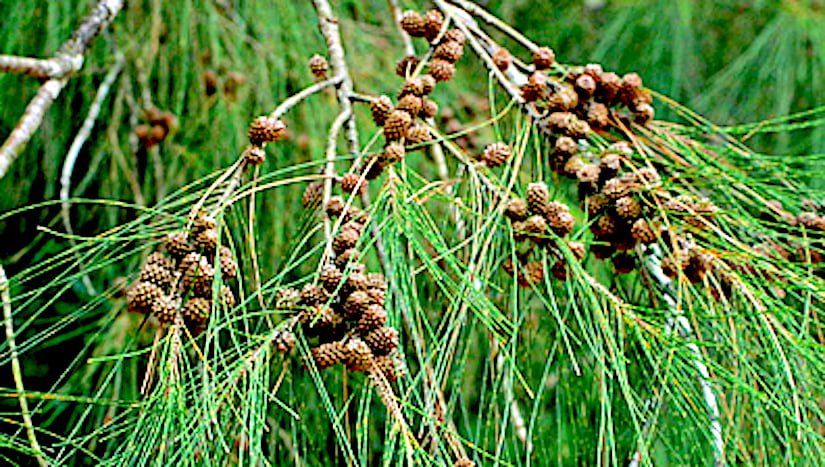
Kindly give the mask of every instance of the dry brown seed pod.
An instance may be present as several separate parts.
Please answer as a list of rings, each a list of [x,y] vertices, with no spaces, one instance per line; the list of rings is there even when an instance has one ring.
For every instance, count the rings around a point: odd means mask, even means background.
[[[294,333],[287,329],[275,331],[272,340],[273,349],[280,353],[286,353],[291,352],[295,348],[296,342],[296,337]]]
[[[264,149],[260,146],[252,145],[248,145],[245,149],[242,156],[247,163],[256,166],[261,164],[265,161],[266,157],[266,153]]]
[[[424,19],[425,23],[424,28],[424,37],[431,42],[435,40],[440,32],[444,22],[444,18],[441,12],[432,8],[425,14]]]
[[[568,158],[564,164],[562,171],[565,176],[572,178],[576,178],[578,173],[585,165],[585,163],[581,157],[575,155]]]
[[[429,65],[429,73],[437,82],[441,82],[449,80],[454,76],[455,70],[454,64],[442,59],[433,59]]]
[[[163,267],[170,270],[174,269],[175,264],[173,260],[157,250],[148,256],[145,262],[145,266],[154,265]]]
[[[368,333],[364,338],[364,340],[375,355],[387,355],[393,350],[398,347],[399,339],[399,335],[398,331],[391,327],[386,326],[382,326]]]
[[[591,224],[591,230],[596,237],[607,237],[616,234],[618,227],[616,220],[608,212],[598,218],[595,223]]]
[[[547,220],[543,216],[539,215],[533,215],[528,218],[524,223],[524,230],[528,233],[533,234],[530,239],[537,242],[542,240],[541,237],[547,233],[548,225]]]
[[[411,94],[407,94],[402,97],[399,101],[396,107],[396,110],[402,110],[408,112],[411,117],[415,117],[421,111],[422,105],[422,99],[415,95]]]
[[[383,290],[387,290],[387,284],[384,275],[381,273],[374,272],[372,273],[367,274],[368,285],[370,289],[375,288]]]
[[[433,137],[429,129],[426,125],[414,124],[408,129],[405,140],[408,145],[415,145],[422,144],[427,142],[432,141]]]
[[[591,127],[598,129],[608,127],[610,123],[610,112],[607,106],[601,103],[593,102],[587,106],[586,120]]]
[[[163,290],[155,284],[147,282],[137,282],[127,291],[127,301],[129,310],[135,312],[148,313],[151,309],[152,304],[163,296]]]
[[[174,258],[178,259],[182,258],[189,253],[193,251],[193,246],[189,243],[187,234],[182,231],[178,231],[167,234],[165,245],[166,251]]]
[[[360,238],[360,234],[357,230],[350,228],[342,229],[334,238],[332,244],[333,251],[337,254],[341,254],[347,250],[354,248]]]
[[[225,246],[221,246],[219,253],[219,260],[223,277],[229,279],[235,279],[238,274],[238,265],[231,250]]]
[[[405,136],[407,131],[412,123],[412,118],[411,114],[405,111],[396,109],[389,114],[384,126],[384,134],[387,141],[395,141],[399,140]]]
[[[568,136],[560,136],[556,141],[554,147],[554,153],[560,155],[564,157],[568,157],[574,155],[578,150],[578,146],[574,139]]]
[[[380,305],[381,307],[385,306],[386,298],[386,291],[381,289],[375,288],[370,288],[366,291],[370,297],[372,304]]]
[[[383,126],[393,109],[392,102],[388,96],[383,95],[372,99],[370,107],[371,109],[372,118],[376,125]]]
[[[194,236],[193,241],[195,249],[204,252],[211,253],[215,251],[218,241],[218,229],[208,229],[197,232]]]
[[[534,214],[543,215],[546,213],[548,204],[549,194],[549,190],[547,186],[544,182],[533,182],[528,185],[526,198],[529,211]]]
[[[429,74],[424,74],[419,77],[419,79],[422,87],[422,91],[423,95],[428,95],[433,91],[435,86],[437,82],[433,76]]]
[[[180,267],[181,273],[180,286],[185,293],[191,289],[202,289],[205,287],[209,289],[207,293],[211,292],[211,282],[214,277],[214,269],[205,256],[194,253],[184,258],[181,262]],[[198,285],[199,281],[202,284]]]
[[[215,218],[209,215],[200,215],[194,219],[192,226],[193,233],[201,232],[207,230],[217,230],[217,222]]]
[[[454,41],[462,45],[466,42],[466,36],[461,30],[457,29],[449,29],[445,34],[443,38],[444,41]]]
[[[623,104],[629,107],[632,107],[634,103],[640,96],[643,90],[643,85],[641,77],[636,73],[627,73],[622,78],[622,84],[618,94],[619,99],[621,100]]]
[[[424,37],[426,31],[425,20],[418,12],[408,10],[403,13],[400,22],[402,29],[408,34],[413,37]]]
[[[541,99],[545,96],[547,88],[547,76],[541,72],[535,72],[528,77],[528,82],[521,87],[522,97],[527,102],[532,102]]]
[[[334,365],[343,361],[347,353],[346,353],[343,342],[338,341],[334,342],[321,344],[317,347],[310,349],[311,354],[316,366],[321,370],[334,366]]]
[[[163,323],[171,323],[175,321],[180,304],[180,300],[172,296],[165,295],[160,297],[152,303],[151,308],[152,314],[156,316],[159,321]]]
[[[371,368],[373,359],[372,352],[368,345],[365,342],[358,338],[352,338],[347,341],[344,350],[345,354],[344,361],[348,370],[358,372],[368,371]]]
[[[342,190],[347,193],[356,193],[360,194],[365,192],[367,187],[367,182],[362,176],[356,173],[350,172],[341,177],[339,184]]]
[[[528,261],[523,267],[523,271],[520,271],[518,280],[520,285],[526,288],[540,283],[544,278],[545,273],[543,263],[540,261]]]
[[[426,119],[435,117],[438,112],[438,104],[434,101],[428,98],[422,98],[422,106],[418,116],[424,119]]]
[[[345,206],[345,202],[341,196],[332,196],[329,200],[326,207],[326,212],[329,217],[339,217],[343,213]]]
[[[497,68],[502,71],[506,71],[513,63],[513,58],[510,52],[506,49],[502,47],[498,47],[495,51],[492,56],[493,61]]]
[[[395,71],[397,75],[402,78],[406,78],[412,75],[420,63],[420,59],[414,55],[409,55],[404,57],[397,62]]]
[[[591,76],[597,82],[601,82],[601,77],[604,72],[602,65],[594,63],[592,63],[584,66],[582,73]]]
[[[581,74],[575,81],[575,87],[578,93],[584,98],[588,98],[596,92],[597,86],[596,80],[592,76],[588,74]]]
[[[278,291],[276,295],[276,305],[275,305],[277,309],[286,309],[291,308],[297,305],[300,299],[300,292],[293,288],[285,288]]]
[[[231,308],[235,306],[236,302],[235,296],[231,289],[227,285],[222,285],[220,289],[220,302],[223,307]]]
[[[343,271],[349,264],[354,263],[358,260],[361,254],[359,250],[352,248],[336,256],[335,261],[336,266]]]
[[[569,273],[569,269],[568,265],[564,259],[560,259],[555,262],[551,268],[551,272],[556,279],[560,281],[566,281],[568,277]]]
[[[550,68],[555,62],[555,53],[551,48],[547,47],[540,47],[533,52],[533,64],[537,70],[545,70]]]
[[[442,41],[436,48],[434,52],[433,57],[437,59],[442,59],[454,64],[461,58],[464,52],[464,48],[463,45],[455,41]]]
[[[601,77],[596,95],[599,100],[607,104],[612,103],[618,95],[622,87],[622,79],[615,72],[606,72],[601,75]]]
[[[187,301],[181,311],[181,314],[183,318],[196,324],[202,324],[207,321],[211,310],[211,301],[204,298],[194,297],[187,300]]]
[[[261,146],[265,143],[277,141],[283,139],[286,135],[286,125],[280,120],[266,116],[259,116],[252,121],[249,127],[248,136],[250,143],[254,146]]]
[[[608,205],[610,201],[604,194],[600,193],[595,193],[587,197],[587,209],[588,215],[592,217],[602,212]]]
[[[511,155],[512,151],[509,145],[501,142],[497,142],[487,146],[481,155],[480,160],[489,167],[497,167],[502,165]]]
[[[600,169],[599,165],[595,164],[585,164],[577,171],[576,176],[580,183],[589,185],[594,186],[598,183],[600,176]]]
[[[389,381],[395,381],[406,373],[403,362],[394,352],[390,354],[382,356],[374,356],[373,363],[384,375]]]
[[[633,189],[637,187],[635,183],[616,178],[613,178],[606,181],[602,189],[602,193],[610,199],[617,199],[630,194]]]
[[[652,105],[646,103],[642,103],[634,106],[633,112],[635,123],[642,125],[646,125],[654,119],[655,115],[655,111]]]
[[[355,290],[347,297],[344,303],[343,310],[346,318],[355,318],[361,315],[370,305],[370,297],[365,291],[359,290]]]
[[[314,54],[310,59],[308,63],[310,70],[314,77],[316,81],[324,81],[327,77],[327,73],[329,69],[329,65],[325,57],[318,54]]]
[[[548,109],[555,111],[560,111],[565,112],[576,108],[579,103],[579,97],[575,90],[570,85],[564,84],[560,86],[557,86],[555,92],[554,92],[548,96],[547,103]]]
[[[343,274],[339,268],[333,264],[326,264],[321,270],[319,274],[319,280],[325,290],[331,293],[337,289],[343,277]]]
[[[369,288],[369,282],[365,274],[361,272],[353,272],[346,278],[344,288],[344,292],[350,294],[356,291],[367,291]]]
[[[193,294],[198,297],[211,298],[212,296],[212,288],[215,276],[214,267],[207,262],[207,263],[200,266],[198,273],[194,280]]]
[[[615,253],[615,249],[612,244],[600,243],[591,244],[590,250],[597,259],[606,259]]]
[[[168,289],[172,284],[174,280],[174,276],[173,271],[166,266],[161,264],[147,262],[141,270],[138,280],[140,282],[148,282],[156,285],[164,289]]]
[[[505,215],[512,221],[521,221],[526,219],[528,215],[528,205],[523,199],[519,198],[513,198],[509,200],[505,210]]]
[[[556,235],[564,236],[572,232],[575,222],[572,214],[568,211],[562,211],[552,216],[548,216],[549,225]]]
[[[424,95],[423,90],[423,84],[420,78],[416,77],[414,78],[408,78],[402,86],[401,90],[399,91],[398,98],[400,99],[408,95],[420,96]]]
[[[316,209],[321,203],[323,195],[323,182],[317,181],[318,182],[313,182],[307,185],[302,196],[302,206],[306,209]]]
[[[390,165],[399,162],[404,158],[406,151],[404,145],[397,142],[391,142],[384,148],[384,152],[382,155],[382,164]]]
[[[300,292],[300,304],[304,306],[314,306],[326,302],[329,298],[329,294],[320,287],[311,283],[307,283]]]
[[[657,237],[656,232],[644,218],[639,218],[631,225],[631,234],[636,241],[642,244],[651,244],[655,242]]]
[[[615,206],[616,212],[621,218],[628,219],[635,219],[641,215],[641,203],[631,196],[625,196],[615,200]]]
[[[617,154],[608,152],[602,155],[600,159],[599,166],[601,170],[601,177],[611,178],[616,176],[621,168],[622,162],[622,158]]]

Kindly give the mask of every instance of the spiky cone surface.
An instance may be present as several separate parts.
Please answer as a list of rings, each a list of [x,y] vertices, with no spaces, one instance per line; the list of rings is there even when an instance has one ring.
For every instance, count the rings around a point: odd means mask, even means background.
[[[398,96],[399,100],[405,96],[410,95],[420,97],[424,95],[424,85],[420,77],[415,77],[413,78],[407,78],[400,90]]]
[[[594,217],[605,210],[610,203],[610,199],[602,193],[594,193],[586,198],[586,206],[589,217]]]
[[[573,88],[565,83],[555,88],[555,91],[547,97],[547,105],[549,110],[565,112],[576,108],[579,103],[579,96]]]
[[[391,382],[395,381],[404,374],[403,364],[397,356],[391,353],[390,355],[374,356],[373,361],[374,366]]]
[[[618,154],[611,152],[607,152],[600,156],[599,166],[601,170],[601,176],[604,178],[613,178],[618,174],[622,166],[622,157]]]
[[[352,272],[346,277],[343,289],[346,294],[351,294],[357,291],[367,291],[369,288],[369,281],[364,273],[355,271],[357,272]]]
[[[351,319],[359,317],[370,305],[370,297],[365,291],[359,290],[355,290],[345,300],[343,307],[343,311],[346,318]]]
[[[444,41],[454,41],[463,46],[467,39],[464,33],[459,29],[449,29],[445,34],[443,38]]]
[[[421,97],[411,94],[407,94],[402,97],[399,100],[396,107],[396,110],[402,110],[406,112],[410,115],[411,119],[418,115],[422,107],[422,101]]]
[[[340,216],[343,212],[346,206],[345,202],[341,196],[332,196],[327,203],[325,210],[327,214],[330,218],[336,218]]]
[[[520,270],[518,279],[521,286],[527,288],[533,285],[539,284],[544,278],[545,271],[542,262],[533,260],[526,263],[521,271]]]
[[[638,98],[643,89],[643,83],[641,77],[636,73],[627,73],[622,78],[622,83],[618,97],[625,106],[631,107]]]
[[[207,298],[212,298],[212,286],[214,281],[215,275],[214,267],[210,264],[207,263],[201,267],[194,281],[194,284],[192,290],[195,296]]]
[[[618,223],[614,217],[608,213],[604,213],[591,225],[591,230],[596,237],[604,238],[616,234],[618,230]]]
[[[127,301],[129,310],[135,312],[147,313],[151,311],[152,304],[164,295],[163,290],[155,284],[148,282],[137,282],[127,291]]]
[[[319,274],[319,280],[325,290],[331,293],[336,290],[339,286],[343,277],[343,274],[339,268],[333,264],[326,264],[321,270]]]
[[[580,120],[576,115],[570,112],[552,112],[546,119],[546,124],[551,132],[563,134],[576,138],[584,138],[590,131],[589,125],[584,121]]]
[[[654,108],[651,104],[645,103],[640,103],[635,105],[633,111],[634,118],[634,122],[640,125],[646,125],[652,121],[655,117],[655,112]]]
[[[404,158],[406,154],[406,150],[403,144],[396,142],[392,142],[385,146],[384,151],[381,156],[381,163],[388,166],[400,162]]]
[[[398,347],[399,339],[399,335],[398,331],[391,327],[386,326],[382,326],[370,332],[364,336],[364,340],[375,355],[387,355],[393,350]]]
[[[381,289],[375,288],[368,288],[367,293],[369,296],[372,304],[375,304],[384,307],[386,304],[386,291]]]
[[[192,290],[196,287],[200,277],[205,276],[210,282],[214,276],[214,268],[204,256],[196,254],[187,255],[181,262],[180,266],[182,275],[180,282],[181,289],[185,292]]]
[[[413,124],[407,132],[405,139],[407,145],[410,146],[420,145],[432,141],[433,137],[428,127],[421,124]],[[418,149],[424,149],[422,147]]]
[[[217,246],[218,240],[218,233],[217,229],[208,229],[197,232],[193,237],[193,242],[195,249],[210,254],[214,252]]]
[[[575,224],[575,221],[572,215],[569,211],[560,211],[551,216],[549,214],[547,218],[550,227],[557,236],[564,236],[572,232]]]
[[[412,37],[424,37],[425,33],[425,19],[418,12],[409,10],[403,13],[400,20],[400,24],[403,30]]]
[[[593,128],[599,129],[608,127],[610,124],[610,110],[605,104],[594,102],[587,106],[585,118],[588,124]]]
[[[292,331],[285,329],[280,330],[276,330],[272,338],[272,345],[276,352],[284,354],[291,352],[295,348],[296,342],[296,336]]]
[[[427,98],[422,98],[422,106],[418,116],[424,119],[432,118],[436,116],[439,108],[437,103],[431,99]]]
[[[562,213],[569,213],[569,206],[557,201],[548,202],[545,206],[544,217],[549,220],[552,217],[556,217]]]
[[[526,227],[526,220],[524,221],[516,221],[512,222],[513,237],[516,242],[521,242],[527,238]]]
[[[621,252],[616,254],[612,258],[612,262],[614,270],[616,274],[627,274],[631,272],[635,269],[636,265],[636,257],[628,252]]]
[[[179,260],[194,250],[194,247],[189,243],[187,234],[182,231],[178,231],[167,234],[165,241],[165,249],[172,257]]]
[[[356,326],[356,331],[363,335],[367,334],[375,329],[379,328],[385,324],[387,320],[387,313],[383,306],[376,304],[370,304],[360,316]]]
[[[339,182],[341,189],[346,193],[352,194],[355,193],[360,194],[366,192],[367,183],[366,179],[356,173],[351,172],[342,176]]]
[[[310,350],[312,358],[319,370],[323,370],[343,361],[346,355],[348,354],[343,343],[339,341],[334,342],[325,343],[311,349]]]
[[[442,59],[454,64],[463,56],[464,50],[463,45],[456,41],[446,40],[448,41],[442,41],[436,48],[434,52],[433,57],[437,59]]]
[[[299,304],[305,306],[314,306],[326,302],[329,298],[329,294],[322,288],[312,283],[308,283],[301,289],[300,295]]]
[[[344,346],[344,359],[343,361],[349,371],[362,372],[369,370],[372,365],[372,361],[373,357],[372,352],[368,345],[360,338],[355,337],[347,340]]]
[[[354,248],[350,248],[352,249],[347,250],[340,254],[336,255],[335,262],[336,266],[343,271],[349,264],[357,262],[361,254],[360,251]]]
[[[201,214],[196,217],[193,222],[192,227],[192,232],[195,233],[201,232],[207,230],[217,230],[217,222],[215,218],[209,215],[205,215]]]
[[[513,198],[509,200],[507,205],[505,209],[505,216],[509,218],[512,221],[521,221],[526,219],[529,213],[528,206],[527,202],[520,198]]]
[[[637,186],[637,184],[618,178],[613,178],[606,181],[602,189],[602,193],[609,198],[614,200],[629,195]]]
[[[565,161],[562,170],[562,174],[570,178],[577,178],[578,173],[581,168],[585,166],[585,162],[581,157],[574,155]],[[565,155],[557,153],[553,155],[560,155],[566,157]]]
[[[147,262],[141,270],[138,281],[143,282],[149,282],[154,284],[165,290],[166,290],[173,284],[175,277],[174,272],[165,265]]]
[[[603,103],[610,104],[616,99],[621,89],[623,83],[621,77],[617,74],[613,72],[606,72],[601,75],[598,88],[595,96]]]
[[[578,152],[578,146],[575,140],[568,136],[560,136],[556,141],[554,145],[554,153],[559,156],[565,158],[572,156]]]
[[[481,155],[480,160],[489,167],[497,167],[502,165],[512,154],[512,150],[509,145],[501,142],[497,142],[487,146]]]
[[[399,60],[396,64],[395,72],[398,76],[402,78],[406,78],[412,75],[420,63],[420,59],[414,55],[408,55]]]
[[[249,164],[254,166],[261,165],[265,161],[266,157],[266,151],[260,146],[251,145],[247,146],[242,155],[245,161]]]
[[[435,40],[441,31],[444,22],[444,18],[441,12],[434,9],[429,9],[424,16],[425,26],[425,33],[424,37],[431,42]]]
[[[639,243],[647,245],[655,242],[657,237],[656,233],[647,220],[643,218],[635,220],[631,227],[631,236]]]
[[[412,116],[406,111],[396,109],[390,113],[384,125],[384,135],[387,141],[395,141],[399,140],[405,136],[407,131],[412,123]]]
[[[263,144],[280,140],[284,138],[286,134],[286,127],[284,123],[277,119],[266,116],[260,116],[251,121],[248,131],[248,136],[250,143],[254,146],[263,146]]]
[[[500,47],[495,50],[492,56],[493,61],[495,65],[498,69],[502,71],[506,71],[513,63],[513,57],[511,53],[506,48]]]
[[[528,82],[521,87],[522,98],[527,102],[533,102],[544,98],[547,90],[547,76],[541,72],[535,72],[528,77]]]
[[[327,338],[334,337],[341,326],[343,322],[343,318],[327,305],[316,305],[299,313],[299,320],[308,336],[312,337],[319,336]]]
[[[313,182],[308,184],[303,193],[301,202],[303,207],[306,209],[313,210],[317,208],[321,203],[323,196],[323,182]]]
[[[393,109],[393,104],[389,97],[385,95],[380,96],[372,99],[370,106],[373,121],[379,126],[383,126]]]
[[[326,58],[320,55],[316,54],[309,59],[308,63],[310,70],[314,77],[316,81],[324,81],[327,77],[327,73],[329,70],[329,64]]]
[[[582,99],[586,99],[592,96],[596,92],[597,88],[597,83],[595,79],[591,75],[587,74],[582,74],[576,78],[574,85],[575,89]]]
[[[538,243],[542,241],[548,230],[548,224],[546,219],[540,215],[531,215],[524,223],[524,231],[528,233],[531,240]]]
[[[168,295],[163,295],[153,302],[151,308],[152,314],[162,323],[171,323],[175,321],[180,303],[179,299]]]
[[[688,256],[684,269],[685,275],[691,283],[695,283],[702,282],[707,274],[712,268],[713,256],[703,252],[697,248],[690,250]]]
[[[208,319],[211,308],[211,301],[200,297],[194,297],[187,300],[181,311],[182,317],[191,322],[197,324],[204,324]]]
[[[528,185],[526,199],[529,212],[533,214],[544,215],[547,210],[549,195],[549,190],[547,186],[544,182],[533,182]]]
[[[222,277],[226,279],[233,279],[237,278],[239,269],[233,253],[227,246],[222,246],[219,250],[218,258],[221,269]]]
[[[380,289],[385,291],[387,288],[387,284],[385,276],[381,273],[373,272],[367,274],[368,287],[371,288]]]
[[[540,47],[534,51],[532,56],[533,64],[537,70],[545,70],[550,68],[555,62],[555,53],[551,48],[547,47]]]
[[[360,237],[359,232],[351,228],[343,229],[334,237],[332,244],[333,251],[337,254],[340,254],[355,247]]]
[[[175,262],[169,257],[165,255],[159,251],[155,251],[148,256],[144,264],[145,266],[152,265],[162,266],[163,267],[172,270],[175,266]]]
[[[422,88],[422,92],[424,96],[429,95],[434,89],[437,82],[433,76],[429,74],[422,74],[419,78]]]
[[[641,215],[642,207],[638,200],[631,196],[625,196],[615,200],[615,209],[617,214],[622,218],[628,220],[636,219]]]
[[[454,64],[442,59],[434,59],[430,61],[428,70],[430,75],[438,82],[442,82],[450,80],[455,75],[455,66]]]

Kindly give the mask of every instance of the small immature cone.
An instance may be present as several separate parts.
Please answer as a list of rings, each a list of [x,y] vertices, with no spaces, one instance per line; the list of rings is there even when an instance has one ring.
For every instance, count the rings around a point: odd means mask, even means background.
[[[323,193],[323,183],[319,181],[310,183],[306,188],[302,196],[302,206],[306,209],[315,209],[321,204]]]
[[[322,55],[315,54],[310,58],[309,63],[310,70],[314,77],[316,81],[324,81],[327,77],[327,73],[329,69],[329,65],[326,59]]]
[[[433,59],[429,65],[429,73],[437,82],[441,82],[449,80],[454,76],[455,70],[455,66],[454,64],[442,59]]]
[[[358,174],[351,172],[344,175],[341,179],[339,183],[341,187],[342,191],[352,194],[352,193],[356,193],[360,194],[365,192],[367,187],[367,181]]]
[[[265,160],[266,156],[265,150],[260,146],[254,145],[250,145],[243,151],[243,157],[246,162],[252,165],[258,165],[262,164]]]
[[[502,71],[506,71],[512,64],[513,58],[510,52],[506,48],[499,47],[493,54],[492,58],[496,66]]]
[[[358,231],[352,228],[342,228],[338,235],[334,237],[332,245],[333,250],[336,254],[340,254],[350,249],[355,247],[359,239],[360,235]]]
[[[455,41],[444,41],[436,47],[433,57],[437,59],[442,59],[454,64],[462,57],[464,50],[463,46],[459,43]]]
[[[393,108],[392,102],[388,96],[383,95],[373,99],[370,106],[373,120],[376,124],[383,127]]]
[[[510,199],[505,210],[505,215],[512,221],[521,221],[526,219],[528,215],[528,206],[526,202],[522,199],[518,198]]]
[[[266,116],[260,116],[253,120],[249,127],[248,136],[250,143],[255,146],[261,146],[265,143],[277,141],[286,137],[286,125],[280,120]]]
[[[537,70],[545,70],[550,68],[555,62],[555,53],[551,48],[547,47],[541,47],[533,52],[533,64]]]
[[[163,296],[163,292],[161,288],[155,284],[147,282],[138,282],[127,291],[127,299],[129,310],[135,312],[147,313],[151,310],[152,304]]]
[[[431,42],[436,39],[443,25],[444,18],[441,12],[437,10],[431,9],[425,14],[424,19],[425,22],[424,27],[425,32],[424,37]]]
[[[449,29],[445,34],[443,40],[446,41],[454,41],[463,46],[466,41],[466,37],[463,32],[459,29]]]
[[[547,185],[543,182],[535,182],[529,184],[527,190],[527,203],[529,211],[534,214],[544,215],[547,209],[549,196],[549,191]]]
[[[412,123],[412,118],[408,112],[401,110],[394,110],[389,115],[384,126],[384,132],[385,138],[389,141],[395,141],[399,140],[405,136],[407,131]]]
[[[389,165],[399,162],[404,158],[406,151],[404,145],[397,142],[391,142],[386,146],[382,155],[382,163]]]
[[[409,113],[411,117],[415,116],[420,112],[422,105],[422,99],[415,95],[411,94],[407,94],[402,97],[398,102],[395,110],[402,110]]]
[[[413,73],[420,63],[420,59],[414,55],[408,55],[399,60],[396,65],[395,71],[398,76],[405,78],[413,74]]]
[[[405,11],[402,15],[400,22],[402,29],[408,34],[413,37],[424,37],[426,31],[425,28],[425,20],[420,14],[414,11]]]
[[[497,167],[501,165],[511,156],[512,152],[511,148],[504,143],[499,142],[488,145],[485,149],[480,158],[488,167]]]
[[[635,219],[641,215],[641,205],[636,199],[631,196],[625,196],[616,200],[615,203],[616,212],[621,218],[628,219]]]

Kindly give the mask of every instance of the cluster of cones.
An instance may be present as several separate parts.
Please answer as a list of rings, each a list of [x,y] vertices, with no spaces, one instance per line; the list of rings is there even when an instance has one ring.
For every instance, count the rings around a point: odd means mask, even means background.
[[[343,217],[341,228],[333,240],[332,247],[335,256],[334,260],[323,266],[315,282],[306,284],[302,290],[286,289],[279,294],[279,307],[299,309],[298,319],[304,335],[310,340],[312,357],[316,366],[322,370],[342,362],[350,371],[363,372],[379,369],[388,380],[395,381],[404,371],[403,360],[397,350],[399,335],[397,330],[387,325],[387,313],[385,308],[387,284],[381,273],[368,273],[364,264],[359,261],[361,254],[356,248],[365,227],[365,214],[353,206],[346,208],[342,197],[334,196],[325,209],[331,218]],[[295,339],[291,331],[284,331],[276,340],[276,349],[285,353],[293,348]]]
[[[212,306],[214,292],[213,288],[216,272],[214,265],[219,266],[222,279],[235,279],[238,274],[238,266],[231,251],[225,246],[218,247],[218,234],[215,220],[208,216],[199,216],[189,232],[180,231],[168,234],[163,248],[152,253],[145,262],[137,280],[128,291],[127,296],[129,309],[136,312],[151,313],[162,323],[174,323],[179,315],[193,331],[199,332],[205,328]],[[235,303],[235,295],[228,286],[222,285],[217,291],[219,304],[231,308]]]
[[[515,240],[521,244],[516,255],[522,266],[517,271],[511,259],[504,260],[503,268],[510,274],[516,273],[520,285],[527,287],[541,282],[545,275],[543,262],[539,259],[528,259],[536,247],[545,248],[556,260],[551,269],[554,276],[560,280],[566,280],[568,273],[567,261],[557,242],[550,236],[550,232],[562,238],[570,234],[574,227],[574,219],[567,205],[549,199],[549,191],[547,185],[542,182],[528,184],[526,200],[519,198],[510,199],[505,210],[505,214],[512,224]],[[582,260],[586,248],[579,242],[567,241],[567,245],[576,260]]]

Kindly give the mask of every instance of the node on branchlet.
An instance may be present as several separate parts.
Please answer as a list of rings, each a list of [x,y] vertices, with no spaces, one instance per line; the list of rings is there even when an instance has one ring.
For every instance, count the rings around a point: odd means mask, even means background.
[[[316,81],[322,81],[327,79],[327,73],[329,70],[329,64],[325,57],[315,54],[310,59],[308,63],[310,70],[314,77]]]

